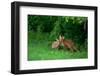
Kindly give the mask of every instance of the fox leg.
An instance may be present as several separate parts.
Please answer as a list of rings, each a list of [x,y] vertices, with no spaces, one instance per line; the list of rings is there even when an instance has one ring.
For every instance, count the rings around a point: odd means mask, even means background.
[[[72,47],[69,46],[68,48],[69,48],[72,53],[74,51]]]
[[[73,45],[73,50],[76,51],[78,51],[78,49],[74,46]]]
[[[67,47],[72,53],[74,51],[72,45],[68,44],[67,43]]]

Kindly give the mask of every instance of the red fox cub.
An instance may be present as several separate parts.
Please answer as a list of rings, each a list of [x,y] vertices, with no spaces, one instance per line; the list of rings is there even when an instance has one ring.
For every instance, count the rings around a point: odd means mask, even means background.
[[[64,36],[59,36],[59,39],[55,39],[57,40],[52,43],[52,48],[57,48],[55,49],[59,48],[58,49],[62,46],[71,50],[72,51],[77,51],[77,50],[76,46],[75,46],[73,41],[68,39],[64,39]]]
[[[55,39],[57,40],[52,43],[52,48],[59,48],[61,43],[61,41],[57,39]]]
[[[64,47],[70,49],[72,51],[77,51],[77,50],[76,46],[75,46],[73,41],[68,39],[64,39],[63,35],[62,38],[60,35],[60,40]]]

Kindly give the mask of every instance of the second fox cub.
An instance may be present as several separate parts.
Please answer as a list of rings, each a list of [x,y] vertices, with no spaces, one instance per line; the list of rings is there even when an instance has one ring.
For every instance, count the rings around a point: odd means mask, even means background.
[[[70,49],[72,51],[77,51],[77,49],[73,41],[68,39],[65,39],[62,35],[62,38],[60,35],[60,38],[62,45],[66,48]]]

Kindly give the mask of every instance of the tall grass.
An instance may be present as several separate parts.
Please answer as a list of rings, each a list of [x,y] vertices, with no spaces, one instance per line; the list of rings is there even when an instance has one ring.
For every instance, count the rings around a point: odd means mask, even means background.
[[[52,42],[51,40],[50,42],[47,34],[43,34],[43,32],[41,35],[37,36],[37,34],[33,32],[29,32],[28,35],[28,59],[29,61],[34,60],[49,60],[64,59],[81,59],[89,57],[88,56],[87,48],[86,50],[84,47],[80,47],[82,48],[76,52],[71,52],[71,51],[64,48],[65,49],[53,49],[51,48]]]

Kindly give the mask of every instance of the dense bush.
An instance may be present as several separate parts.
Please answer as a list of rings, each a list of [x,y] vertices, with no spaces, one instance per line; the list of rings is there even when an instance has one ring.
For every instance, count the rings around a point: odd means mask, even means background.
[[[58,38],[59,35],[61,35],[65,36],[65,38],[71,39],[75,41],[76,42],[81,44],[85,42],[87,38],[87,27],[86,29],[87,23],[87,17],[83,17],[69,16],[44,16],[38,15],[40,16],[34,15],[28,15],[28,31],[32,31],[38,34],[36,35],[40,37],[36,37],[39,38],[40,38],[43,33],[49,34],[49,35],[48,39],[51,40],[56,40],[54,39]]]
[[[86,58],[88,57],[87,46],[87,19],[88,21],[87,17],[83,17],[69,16],[51,16],[35,15],[28,15],[28,60],[40,60],[57,59],[73,59],[82,58]],[[69,39],[73,40],[78,49],[77,48],[77,52],[69,52],[71,51],[65,48],[61,49],[52,49],[52,44],[54,41],[55,40],[60,36],[58,35],[62,35],[66,38],[64,39]]]

